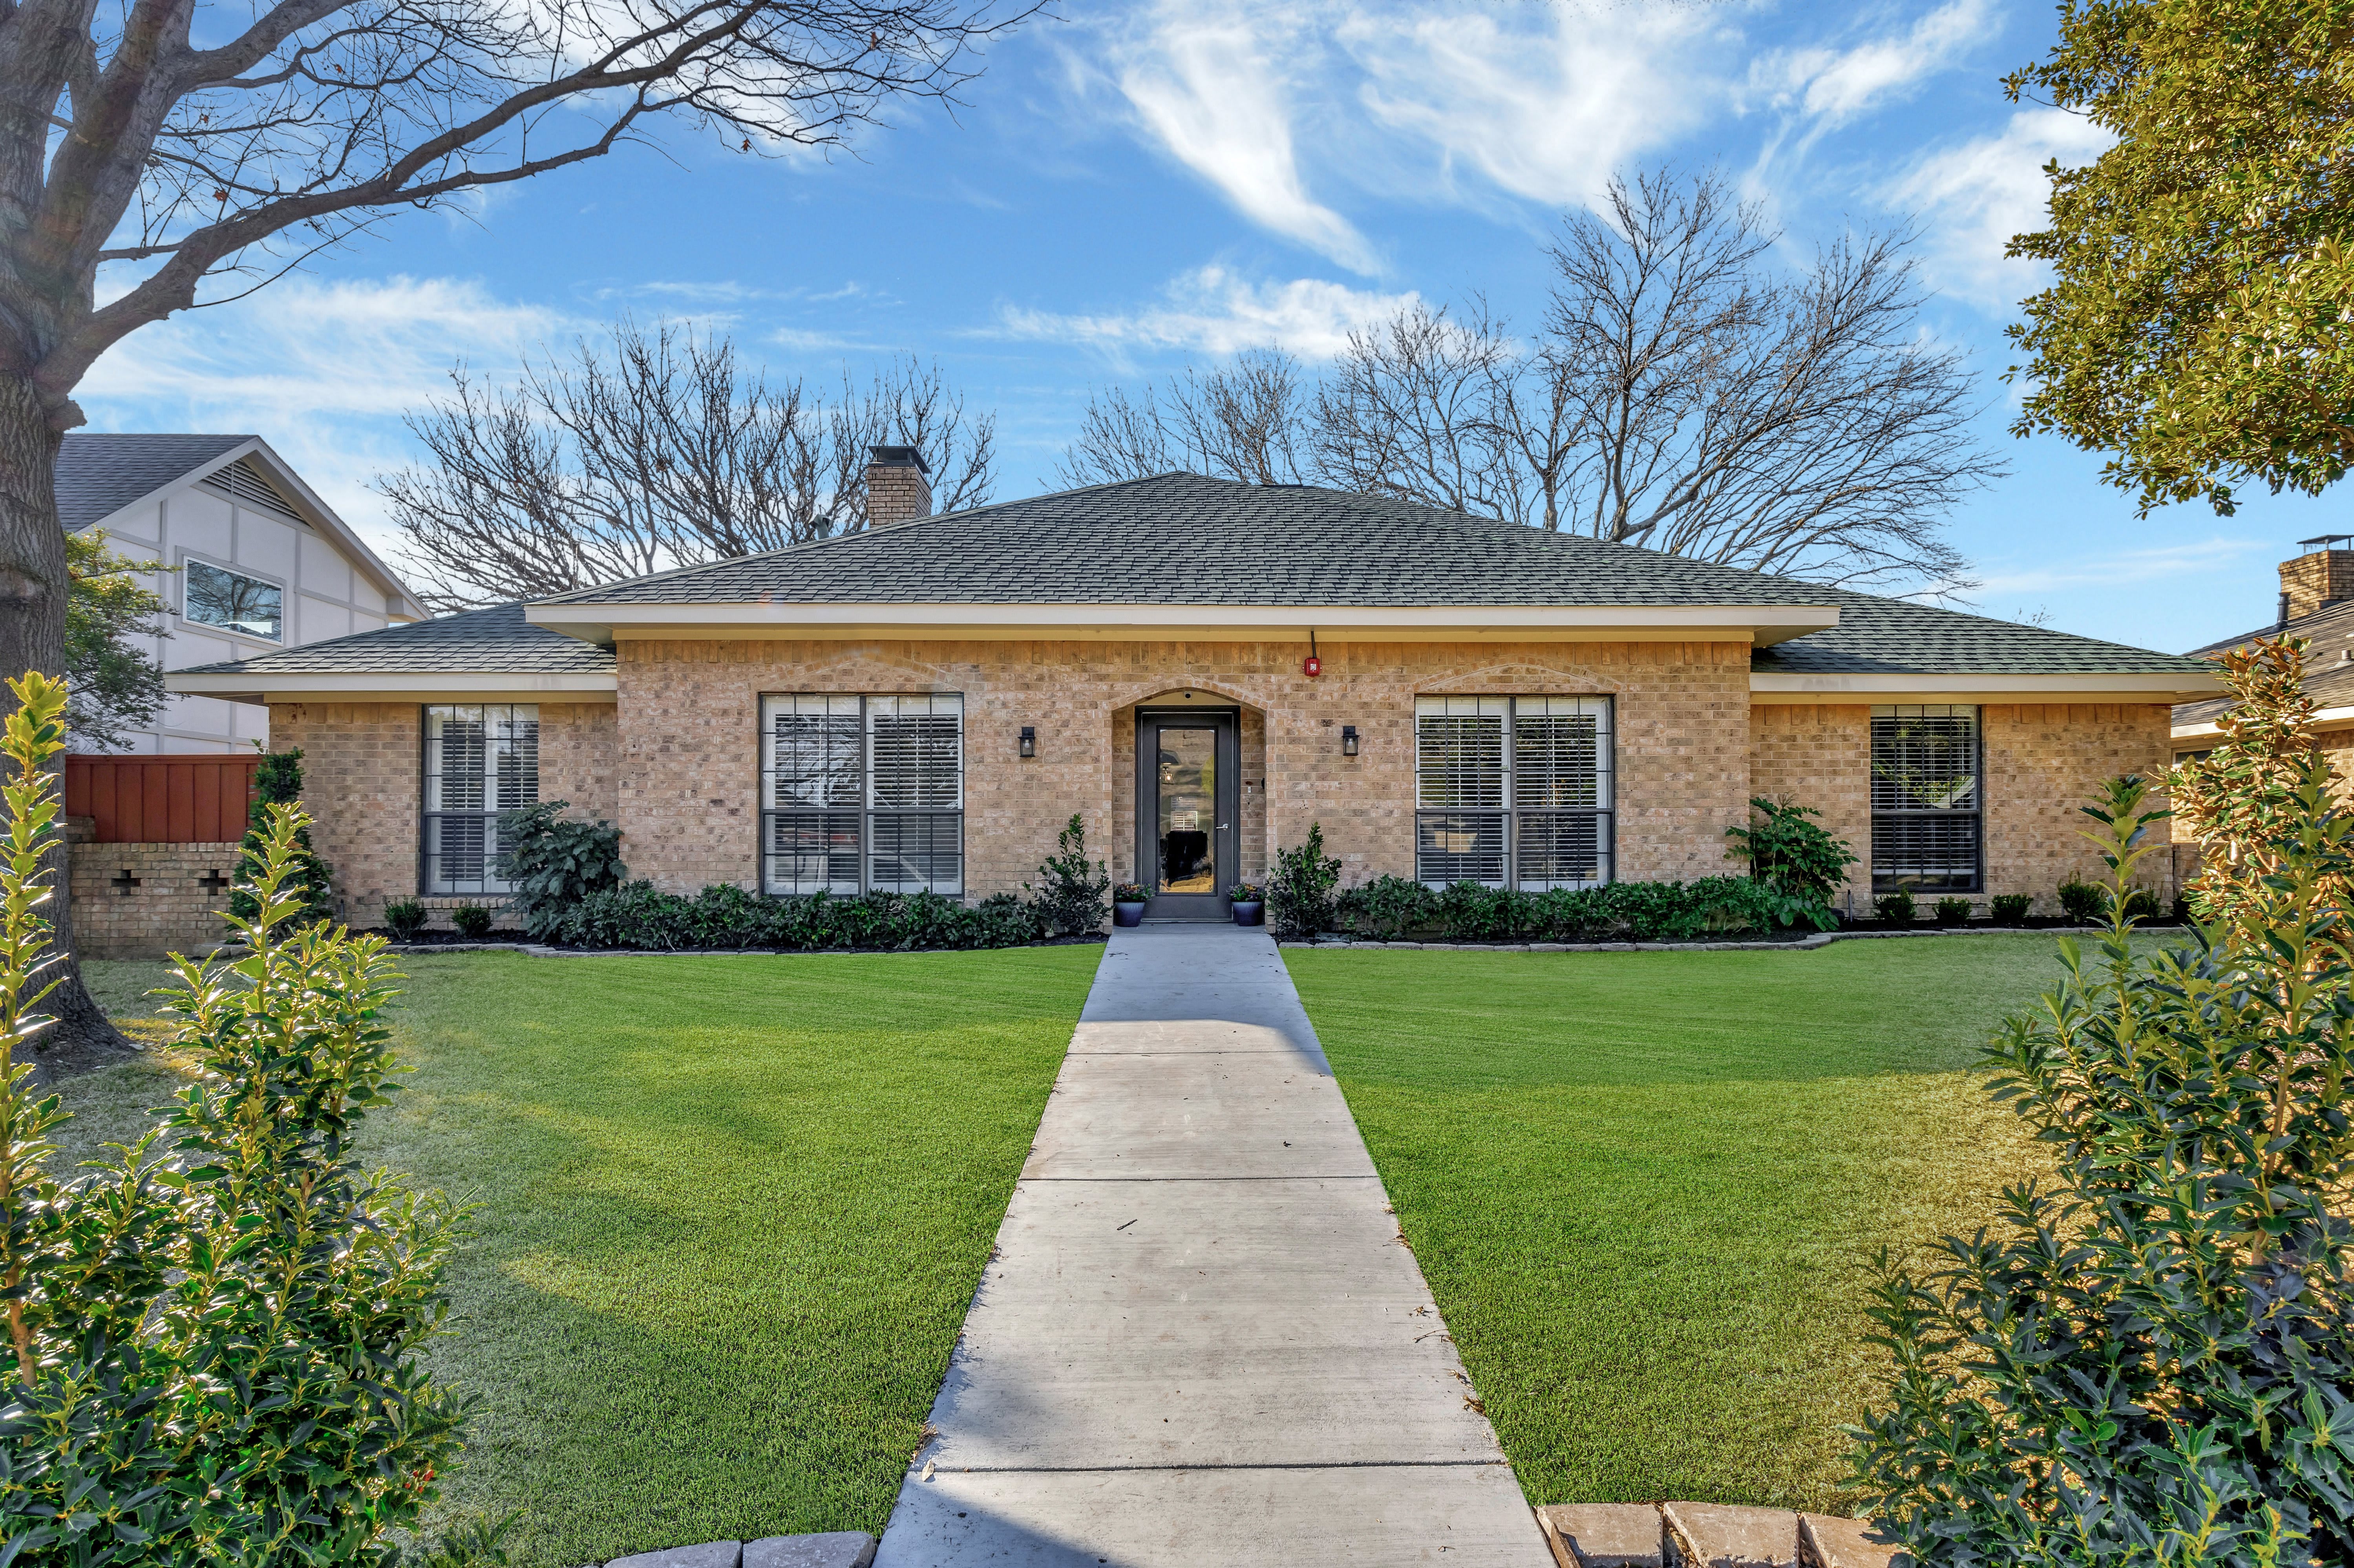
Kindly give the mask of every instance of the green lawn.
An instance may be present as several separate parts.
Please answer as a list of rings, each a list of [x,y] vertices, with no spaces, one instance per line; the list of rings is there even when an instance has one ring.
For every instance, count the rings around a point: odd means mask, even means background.
[[[2060,974],[2051,938],[2028,935],[1838,944],[1815,952],[1585,955],[1289,949],[1286,959],[1418,1257],[1529,1499],[1534,1504],[1680,1498],[1842,1510],[1847,1443],[1838,1431],[1870,1398],[1881,1352],[1862,1343],[1860,1310],[1872,1252],[1978,1227],[2001,1184],[2034,1171],[2039,1154],[2010,1113],[1985,1100],[1972,1054],[2004,1014],[2027,1008]]]
[[[883,1526],[932,1401],[1102,949],[1071,947],[966,954],[548,959],[509,954],[411,956],[399,1022],[403,1055],[417,1065],[400,1107],[369,1134],[376,1157],[481,1205],[477,1233],[454,1273],[455,1331],[435,1352],[443,1372],[483,1397],[467,1457],[447,1490],[451,1510],[525,1511],[514,1538],[518,1564],[555,1568],[681,1542]],[[172,1063],[150,1059],[68,1083],[83,1148],[124,1134],[177,1080]],[[133,1010],[162,965],[90,964],[92,983],[111,1008]]]

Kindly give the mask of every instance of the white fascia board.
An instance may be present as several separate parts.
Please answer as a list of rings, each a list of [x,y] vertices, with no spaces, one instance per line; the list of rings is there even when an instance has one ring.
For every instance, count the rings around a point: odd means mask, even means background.
[[[163,677],[168,692],[249,702],[319,700],[378,701],[516,700],[520,701],[615,702],[618,678],[610,673],[445,672],[353,672],[311,673],[248,671],[244,672],[172,672]]]
[[[2221,723],[2214,721],[2175,726],[2171,736],[2178,741],[2212,740],[2221,735]],[[2317,726],[2354,723],[2354,706],[2342,706],[2317,710],[2309,721]]]
[[[1906,701],[2009,703],[2047,698],[2064,701],[2154,703],[2194,700],[2221,692],[2221,680],[2190,673],[2075,673],[2064,674],[1757,673],[1750,678],[1754,704],[1810,704],[1840,699],[1876,703]]]
[[[526,606],[527,621],[588,641],[605,641],[616,635],[753,638],[1031,638],[1134,641],[1212,637],[1329,641],[1703,639],[1768,643],[1833,628],[1840,622],[1838,606],[1233,606],[1182,604],[789,603],[755,601],[705,604],[571,602]]]

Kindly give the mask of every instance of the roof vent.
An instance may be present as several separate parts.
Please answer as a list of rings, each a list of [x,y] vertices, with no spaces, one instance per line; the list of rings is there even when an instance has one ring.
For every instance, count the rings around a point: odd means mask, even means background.
[[[297,521],[302,520],[292,505],[249,458],[226,466],[206,476],[202,482],[228,494],[242,504],[266,510]]]

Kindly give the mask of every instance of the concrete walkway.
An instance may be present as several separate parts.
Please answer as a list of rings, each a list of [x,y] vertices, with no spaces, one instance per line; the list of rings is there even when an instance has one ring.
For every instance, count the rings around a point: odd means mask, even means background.
[[[1252,1564],[1454,1564],[1543,1568],[1552,1561],[1457,1357],[1274,945],[1263,932],[1208,925],[1146,927],[1112,936],[931,1419],[938,1437],[917,1454],[881,1544],[875,1568],[994,1564],[1233,1568]]]

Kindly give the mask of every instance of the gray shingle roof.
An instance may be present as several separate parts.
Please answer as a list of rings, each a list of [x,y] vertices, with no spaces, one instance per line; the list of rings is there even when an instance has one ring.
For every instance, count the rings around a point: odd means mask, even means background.
[[[1175,473],[1016,501],[565,595],[548,603],[1097,603],[1246,606],[1812,605],[1829,602],[1821,586],[1405,503],[1306,486],[1262,486]]]
[[[2144,650],[2024,624],[2007,622],[1926,605],[1841,590],[1821,590],[1840,610],[1840,625],[1755,651],[1753,656],[1753,673],[2031,674],[2213,673],[2207,661]]]
[[[83,528],[254,439],[250,434],[118,434],[77,432],[65,434],[57,461],[55,489],[63,526],[69,533]]]
[[[262,654],[245,661],[194,666],[181,673],[229,674],[491,673],[610,673],[615,666],[612,651],[527,623],[520,601],[359,633]]]
[[[2306,675],[2303,689],[2321,709],[2354,705],[2354,600],[2327,605],[2283,625],[2268,625],[2239,636],[2221,640],[2192,651],[2193,656],[2214,656],[2278,633],[2306,640]],[[2212,723],[2232,706],[2232,698],[2221,696],[2176,705],[2173,717],[2177,726]]]

